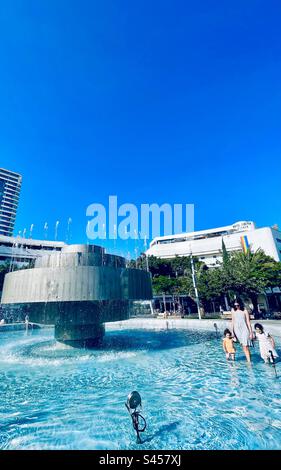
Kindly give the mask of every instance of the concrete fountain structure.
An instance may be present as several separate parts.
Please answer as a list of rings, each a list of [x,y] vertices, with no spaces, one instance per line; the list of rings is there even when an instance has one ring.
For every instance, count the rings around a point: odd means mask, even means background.
[[[70,245],[64,247],[61,252],[54,252],[37,259],[34,268],[15,271],[6,275],[3,290],[1,303],[3,309],[20,308],[23,314],[29,316],[29,321],[40,324],[55,325],[55,337],[57,341],[76,346],[94,346],[100,341],[104,333],[104,323],[113,321],[129,319],[130,300],[150,300],[152,296],[151,280],[149,272],[137,269],[127,269],[124,258],[106,253],[102,247],[91,245]]]

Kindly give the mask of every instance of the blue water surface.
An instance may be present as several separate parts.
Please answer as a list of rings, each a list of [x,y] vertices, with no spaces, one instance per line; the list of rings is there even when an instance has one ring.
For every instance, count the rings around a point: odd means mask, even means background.
[[[213,333],[190,330],[170,330],[166,331],[136,330],[108,331],[102,347],[96,350],[85,350],[73,349],[57,343],[53,339],[53,329],[0,333],[0,449],[97,449],[101,450],[151,449],[156,450],[187,449],[281,449],[281,363],[277,364],[278,379],[272,366],[263,363],[259,356],[257,346],[253,351],[253,364],[248,365],[239,346],[235,363],[226,362],[220,338],[218,341]],[[143,436],[144,444],[138,445],[125,404],[127,396],[132,390],[139,390],[143,399],[143,412],[149,426]],[[279,352],[281,344],[277,341]]]

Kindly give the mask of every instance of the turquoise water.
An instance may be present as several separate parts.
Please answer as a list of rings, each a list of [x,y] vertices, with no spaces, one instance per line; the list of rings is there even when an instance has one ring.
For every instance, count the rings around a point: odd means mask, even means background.
[[[21,332],[0,333],[0,449],[166,449],[281,449],[281,363],[276,365],[280,378],[276,379],[273,368],[260,360],[257,348],[253,350],[253,365],[248,366],[239,348],[235,364],[226,362],[221,345],[213,333],[180,330],[160,331],[142,330],[112,331],[107,333],[103,347],[94,351],[73,349],[54,343],[52,330],[38,330],[31,333]],[[124,405],[128,394],[137,389],[143,397],[143,412],[149,426],[143,436],[145,443],[137,446],[129,415]],[[281,344],[277,342],[279,353]]]

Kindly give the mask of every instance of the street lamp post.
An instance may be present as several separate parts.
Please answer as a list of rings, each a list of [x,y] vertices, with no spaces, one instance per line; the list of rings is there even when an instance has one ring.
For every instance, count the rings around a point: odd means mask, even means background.
[[[144,253],[146,265],[146,271],[149,272],[150,272],[149,265],[149,261],[147,251],[147,237],[145,234],[144,239]],[[150,304],[150,308],[152,316],[154,313],[153,305],[153,301],[151,299]],[[150,276],[151,278],[151,273]]]
[[[195,270],[193,257],[191,249],[190,250],[191,265],[192,273],[192,277],[195,294],[196,302],[197,306],[198,314],[199,319],[201,320],[200,302],[198,292],[197,286],[196,275]]]

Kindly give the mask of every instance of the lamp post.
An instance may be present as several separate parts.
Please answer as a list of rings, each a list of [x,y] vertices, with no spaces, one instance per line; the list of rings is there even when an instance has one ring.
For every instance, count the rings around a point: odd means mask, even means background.
[[[149,261],[147,251],[147,236],[145,233],[144,240],[144,253],[146,265],[146,271],[149,272],[150,272],[149,267]],[[150,302],[150,308],[152,316],[154,314],[153,301],[152,299]],[[150,276],[152,279],[151,273]]]
[[[192,277],[195,294],[196,302],[197,306],[198,314],[199,319],[201,320],[200,302],[198,292],[197,286],[196,275],[194,264],[193,253],[192,255],[191,244],[190,246],[190,255],[191,263]]]

